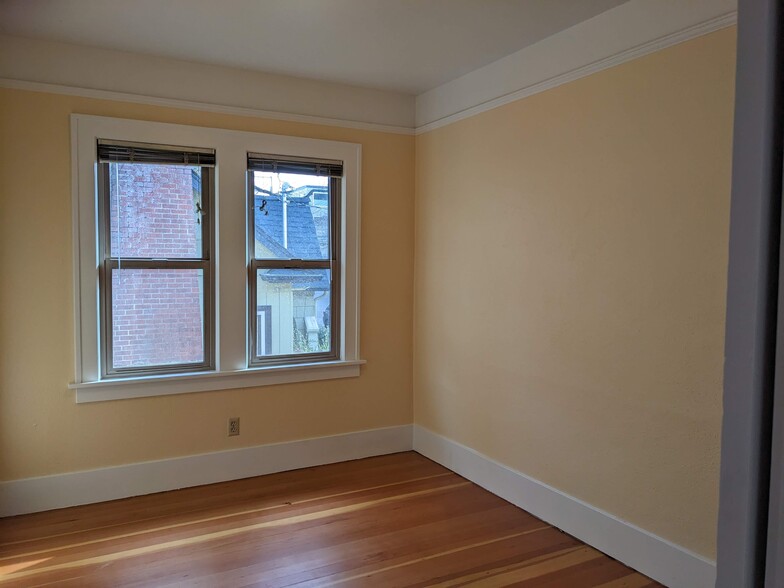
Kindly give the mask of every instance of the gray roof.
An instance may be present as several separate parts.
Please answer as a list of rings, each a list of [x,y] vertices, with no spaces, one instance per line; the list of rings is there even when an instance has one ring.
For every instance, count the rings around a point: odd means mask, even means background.
[[[304,190],[304,196],[296,196],[296,192],[303,193],[301,188],[287,194],[286,224],[287,228],[287,243],[284,247],[283,214],[282,197],[279,195],[255,194],[255,239],[279,259],[326,259],[321,249],[308,195],[314,190]],[[329,287],[328,274],[326,270],[295,270],[278,269],[265,271],[265,279],[271,281],[296,283],[299,289],[325,290]],[[265,201],[264,209],[268,214],[261,213],[260,208]],[[302,187],[325,190],[318,186]]]
[[[276,249],[276,254],[283,250],[289,252],[286,256],[298,259],[324,259],[319,243],[310,204],[309,196],[295,197],[288,195],[286,220],[287,228],[287,242],[284,246],[283,217],[282,200],[280,196],[256,195],[255,200],[255,214],[256,238],[265,245],[269,244]],[[258,210],[265,200],[267,215]]]

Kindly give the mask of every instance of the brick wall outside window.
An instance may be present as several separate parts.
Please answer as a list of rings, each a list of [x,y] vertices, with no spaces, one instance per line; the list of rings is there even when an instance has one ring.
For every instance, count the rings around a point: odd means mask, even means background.
[[[113,363],[115,368],[203,362],[202,308],[204,302],[201,270],[160,270],[118,270],[112,273]],[[196,222],[195,202],[199,200],[198,183],[192,172],[200,173],[197,167],[119,163],[110,165],[110,224],[111,252],[113,257],[170,258],[197,258],[201,256],[201,225]]]

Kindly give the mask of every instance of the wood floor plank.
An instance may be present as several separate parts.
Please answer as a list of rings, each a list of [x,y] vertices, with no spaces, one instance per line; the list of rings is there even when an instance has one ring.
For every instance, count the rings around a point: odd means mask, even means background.
[[[155,524],[149,521],[131,523],[121,529],[116,526],[100,529],[92,536],[89,530],[83,531],[78,538],[71,535],[66,542],[61,536],[43,538],[34,544],[30,541],[3,546],[0,563],[25,557],[29,558],[59,550],[72,550],[93,545],[99,545],[98,549],[110,547],[117,542],[139,536],[144,544],[154,539],[156,534],[176,538],[175,532],[183,536],[191,536],[190,527],[198,526],[200,533],[223,528],[234,528],[251,522],[277,518],[286,518],[290,512],[304,513],[323,510],[326,503],[333,507],[389,497],[402,497],[412,492],[428,489],[436,489],[443,485],[467,484],[459,477],[453,474],[446,473],[436,475],[363,488],[324,496],[316,496],[284,503],[239,510],[230,509],[206,517],[203,512],[196,513],[190,512],[183,516],[172,516],[164,523]]]
[[[488,567],[496,568],[519,564],[520,559],[528,560],[543,556],[549,558],[550,554],[543,554],[552,550],[574,549],[573,540],[551,528],[543,532],[506,539],[498,544],[481,545],[469,550],[454,552],[446,551],[440,557],[427,561],[414,561],[405,566],[372,572],[338,584],[343,588],[354,588],[362,586],[400,586],[421,587],[437,585],[463,585],[465,577],[480,573]]]
[[[175,491],[177,500],[162,500],[169,492],[155,494],[108,502],[0,519],[0,547],[13,543],[38,540],[47,537],[126,525],[130,522],[147,521],[176,514],[218,511],[222,508],[234,508],[242,504],[284,504],[292,495],[304,499],[311,496],[319,496],[327,492],[336,493],[362,488],[368,480],[381,484],[419,477],[449,473],[447,469],[417,454],[413,460],[401,458],[409,453],[363,459],[359,469],[355,461],[330,465],[328,471],[309,468],[264,476],[265,484],[258,484],[258,477],[189,488]],[[318,476],[306,475],[318,470]]]
[[[248,577],[257,582],[264,580],[285,584],[307,585],[309,580],[320,586],[320,578],[366,566],[373,570],[380,565],[399,562],[409,562],[429,553],[440,552],[445,544],[467,545],[496,536],[496,531],[521,532],[542,527],[542,523],[532,517],[513,519],[508,509],[489,503],[465,500],[465,495],[448,497],[450,502],[457,498],[452,508],[437,514],[421,513],[413,509],[400,513],[391,520],[373,515],[374,521],[359,530],[353,521],[337,521],[326,529],[317,531],[319,535],[310,547],[303,544],[288,543],[289,551],[281,554],[270,553],[269,545],[265,545],[266,557],[260,557],[254,553],[249,553],[246,561],[227,572],[214,574],[204,585],[233,585],[238,577]],[[496,527],[491,533],[488,526]],[[296,561],[289,565],[287,559]]]
[[[64,560],[56,564],[47,564],[42,567],[44,571],[99,564],[185,547],[236,536],[263,529],[276,529],[308,523],[347,514],[393,502],[445,492],[456,488],[469,486],[468,482],[462,481],[448,485],[418,490],[403,494],[399,494],[341,506],[334,506],[330,508],[286,516],[272,518],[256,523],[236,523],[219,530],[206,530],[202,527],[198,533],[186,533],[185,536],[151,543],[146,538],[143,546],[119,548],[117,541],[125,541],[127,537],[114,538],[108,545],[103,546],[104,553],[94,554],[94,548],[86,552],[78,545],[75,552],[72,547],[67,555],[59,557]],[[19,578],[36,572],[14,572]],[[88,557],[84,557],[84,553],[93,553]]]
[[[499,586],[516,585],[540,588],[647,588],[659,585],[416,453],[409,452],[103,503],[0,520],[0,586],[122,586],[128,588],[136,586],[255,586],[311,588],[331,586],[350,588],[368,586],[413,587]]]
[[[430,495],[410,496],[400,495],[398,501],[372,504],[362,520],[341,516],[319,519],[320,523],[312,526],[291,528],[281,533],[279,528],[258,530],[252,539],[238,536],[220,545],[221,549],[240,561],[232,561],[230,568],[245,568],[251,564],[262,568],[262,577],[270,577],[279,568],[284,567],[287,574],[293,574],[306,564],[308,568],[318,569],[330,559],[338,558],[334,565],[341,566],[350,565],[348,542],[354,542],[361,556],[366,558],[369,547],[379,538],[388,539],[391,533],[401,532],[411,539],[411,533],[406,533],[406,529],[418,528],[440,517],[456,521],[465,513],[480,509],[486,510],[495,502],[493,498],[474,486],[463,482],[460,490],[442,494],[438,509],[431,513],[423,509],[430,499]],[[166,566],[180,558],[185,566],[193,556],[192,552],[179,550],[166,555]],[[131,560],[116,562],[120,566],[131,566],[135,563]],[[161,553],[147,558],[147,562],[165,555]],[[403,544],[405,538],[401,537],[396,543]],[[204,549],[208,551],[212,547],[205,544]],[[529,525],[536,519],[529,518]],[[441,524],[449,525],[442,520]]]

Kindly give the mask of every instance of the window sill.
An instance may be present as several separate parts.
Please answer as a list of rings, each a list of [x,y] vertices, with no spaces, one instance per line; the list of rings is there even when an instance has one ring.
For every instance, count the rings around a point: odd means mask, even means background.
[[[83,403],[218,390],[353,377],[359,376],[361,364],[366,364],[366,360],[351,360],[253,368],[236,371],[162,375],[130,378],[123,378],[68,384],[69,389],[76,389],[76,403]]]

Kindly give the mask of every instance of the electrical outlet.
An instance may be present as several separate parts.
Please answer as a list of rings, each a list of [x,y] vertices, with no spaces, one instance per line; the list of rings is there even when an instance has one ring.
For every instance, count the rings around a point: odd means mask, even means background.
[[[240,433],[240,417],[230,417],[228,421],[228,436],[238,436]]]

